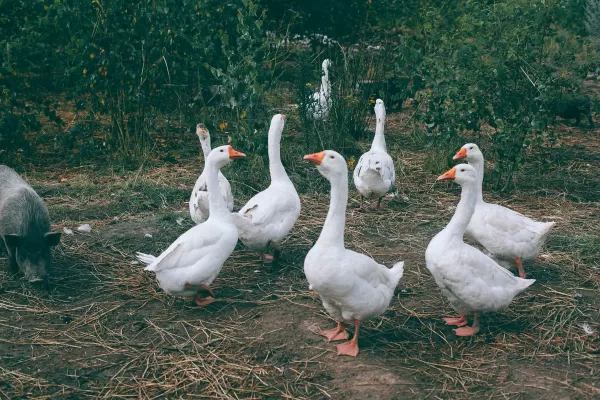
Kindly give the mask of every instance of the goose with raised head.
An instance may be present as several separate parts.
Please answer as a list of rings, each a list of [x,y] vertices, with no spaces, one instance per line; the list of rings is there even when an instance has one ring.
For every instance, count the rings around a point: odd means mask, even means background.
[[[325,59],[322,63],[322,70],[321,85],[318,92],[313,93],[311,100],[312,101],[308,108],[308,118],[315,120],[324,120],[328,118],[331,110],[331,84],[329,78],[329,67],[331,66],[331,62],[329,59]]]
[[[479,319],[480,313],[502,310],[510,304],[515,296],[535,282],[535,280],[516,277],[478,249],[464,243],[463,237],[477,205],[477,172],[471,165],[459,164],[438,178],[438,180],[450,179],[462,186],[461,199],[449,224],[431,240],[425,252],[426,265],[444,295],[459,314],[459,318],[443,318],[448,325],[455,325],[460,327],[454,330],[458,336],[473,336],[480,330]],[[467,317],[470,313],[475,317],[471,327],[467,327]]]
[[[177,296],[195,296],[195,302],[199,307],[215,302],[214,295],[209,286],[216,278],[220,272],[224,263],[234,250],[238,239],[238,232],[219,189],[218,176],[220,168],[228,164],[233,160],[245,156],[228,145],[215,148],[211,151],[206,160],[206,178],[209,201],[210,215],[206,221],[191,228],[174,241],[164,252],[157,257],[142,253],[137,253],[137,258],[147,266],[144,270],[155,272],[159,285],[166,293]],[[199,294],[207,291],[211,296],[204,297]]]
[[[206,169],[206,161],[211,150],[211,139],[208,131],[204,124],[200,123],[196,126],[196,133],[199,138],[205,161],[205,167],[201,174],[197,179],[190,197],[189,204],[190,216],[195,223],[199,224],[207,220],[209,216],[209,196],[207,188]],[[223,174],[219,170],[218,177],[219,189],[225,201],[226,205],[230,212],[233,210],[233,197],[230,184]]]
[[[352,322],[355,326],[354,337],[348,342],[337,345],[338,354],[356,356],[359,350],[358,343],[359,329],[361,322],[380,315],[385,312],[393,296],[394,290],[403,274],[404,262],[398,262],[390,269],[367,256],[345,248],[344,236],[348,190],[348,171],[345,159],[335,151],[329,150],[304,156],[304,158],[314,164],[318,171],[331,183],[331,197],[329,210],[320,236],[305,258],[304,271],[311,289],[316,291],[321,298],[323,305],[331,317],[337,321],[337,327],[320,333],[330,340],[341,340],[349,338],[342,322]]]
[[[500,205],[487,203],[483,200],[482,187],[485,166],[484,157],[478,146],[473,143],[468,143],[457,152],[453,159],[466,159],[470,165],[474,167],[477,172],[477,183],[476,192],[477,200],[474,213],[465,232],[465,237],[483,246],[490,255],[498,260],[516,264],[521,278],[525,279],[526,275],[522,265],[523,261],[530,261],[536,258],[549,233],[554,226],[556,222],[538,222],[510,209]]]
[[[395,173],[394,164],[392,159],[387,152],[384,131],[386,112],[384,104],[381,99],[377,99],[375,106],[376,123],[375,136],[370,150],[361,156],[353,172],[353,180],[355,185],[361,196],[361,201],[359,209],[363,209],[363,199],[377,199],[377,209],[379,209],[381,204],[381,198],[390,191],[395,181]]]
[[[276,261],[280,253],[280,243],[292,229],[300,213],[301,206],[299,197],[295,188],[288,176],[281,161],[280,152],[280,143],[286,115],[278,114],[272,118],[268,136],[269,167],[271,182],[268,188],[252,197],[239,212],[233,214],[233,220],[239,230],[239,237],[243,244],[250,249],[261,252],[261,260]]]

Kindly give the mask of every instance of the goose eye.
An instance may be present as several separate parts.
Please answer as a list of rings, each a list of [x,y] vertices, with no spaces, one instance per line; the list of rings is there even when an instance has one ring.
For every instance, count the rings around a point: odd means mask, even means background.
[[[221,148],[220,152],[224,152],[223,148],[222,150]]]
[[[469,149],[471,150],[475,147],[471,147]]]
[[[330,157],[330,159],[334,159],[335,158],[332,154]]]
[[[462,169],[459,171],[463,172],[466,170]]]

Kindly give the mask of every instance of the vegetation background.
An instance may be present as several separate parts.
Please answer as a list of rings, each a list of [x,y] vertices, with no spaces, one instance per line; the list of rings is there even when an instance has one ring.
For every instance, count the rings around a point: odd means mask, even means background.
[[[210,130],[257,157],[266,158],[265,123],[291,91],[291,100],[303,106],[319,81],[321,61],[326,57],[333,59],[333,114],[329,122],[316,124],[299,115],[306,146],[336,148],[358,156],[356,140],[365,138],[366,119],[374,97],[384,97],[388,106],[399,108],[409,97],[420,110],[412,121],[415,131],[427,131],[423,142],[446,153],[469,135],[479,139],[485,132],[493,134],[495,159],[503,158],[492,173],[497,188],[508,188],[525,151],[538,151],[554,143],[553,128],[548,125],[556,99],[580,95],[587,72],[594,71],[598,64],[597,2],[579,0],[422,2],[418,1],[281,1],[259,0],[211,1],[76,1],[54,0],[31,1],[3,0],[0,4],[0,162],[24,161],[46,152],[72,165],[100,156],[133,168],[148,158],[165,157],[170,149],[182,150],[171,142],[188,134],[188,129],[202,119]],[[75,115],[67,121],[56,112],[69,108]]]
[[[65,235],[56,253],[54,290],[47,295],[13,279],[0,267],[0,398],[66,398],[185,397],[188,393],[214,398],[472,398],[598,398],[599,389],[600,269],[600,145],[597,131],[555,118],[556,102],[589,99],[594,117],[599,111],[600,0],[406,1],[337,0],[0,0],[0,163],[10,165],[27,178],[48,203],[56,229],[71,228],[90,222],[93,233]],[[267,271],[255,265],[254,254],[236,251],[216,283],[222,303],[201,311],[161,293],[153,278],[131,263],[134,251],[158,253],[190,225],[185,203],[202,164],[193,126],[202,121],[209,128],[214,146],[230,143],[249,157],[224,171],[232,184],[237,208],[268,183],[267,123],[277,111],[288,115],[282,146],[283,163],[302,196],[303,214],[284,247],[283,270]],[[458,340],[437,318],[447,306],[425,268],[422,254],[430,238],[448,222],[459,188],[432,189],[432,179],[451,166],[453,153],[468,141],[478,142],[487,157],[485,196],[535,218],[559,221],[532,273],[537,285],[505,312],[489,317],[489,329],[471,341]],[[400,257],[408,267],[390,312],[366,325],[358,362],[340,361],[313,332],[329,323],[316,297],[307,288],[301,265],[326,213],[328,185],[301,156],[325,148],[339,150],[351,164],[369,147],[373,128],[372,108],[376,98],[384,99],[388,112],[386,138],[396,166],[398,192],[390,199],[387,213],[348,216],[347,245],[389,265]],[[320,82],[321,61],[331,58],[332,112],[327,122],[308,119],[305,112]]]

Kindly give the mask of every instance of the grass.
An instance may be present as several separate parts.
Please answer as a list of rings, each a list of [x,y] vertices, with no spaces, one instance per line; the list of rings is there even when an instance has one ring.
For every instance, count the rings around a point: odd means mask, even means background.
[[[303,149],[302,133],[294,129],[294,112],[285,110],[290,117],[281,151],[292,178],[300,187],[303,211],[294,229],[283,245],[283,259],[279,270],[257,265],[257,254],[237,248],[214,283],[219,301],[205,308],[196,308],[189,299],[168,297],[132,257],[136,251],[158,254],[190,226],[186,202],[202,162],[190,149],[198,145],[195,135],[182,136],[180,147],[164,148],[140,170],[126,170],[97,163],[65,168],[49,164],[24,165],[28,179],[46,200],[57,231],[90,222],[93,232],[65,235],[56,252],[51,292],[43,292],[6,273],[5,259],[0,259],[0,398],[196,398],[233,399],[291,398],[298,399],[335,398],[451,398],[530,399],[597,398],[600,394],[600,380],[597,369],[600,359],[600,206],[596,200],[600,183],[597,133],[562,127],[564,137],[549,166],[541,167],[537,160],[526,163],[514,190],[508,193],[486,192],[486,199],[503,204],[538,219],[558,222],[539,258],[524,268],[537,282],[503,312],[484,316],[479,336],[459,339],[439,318],[453,313],[425,267],[424,252],[430,238],[447,224],[459,197],[459,186],[433,182],[448,161],[437,161],[440,153],[426,147],[411,134],[410,112],[390,115],[386,127],[388,147],[396,162],[398,195],[388,199],[388,208],[380,213],[347,213],[346,246],[364,253],[389,266],[402,259],[407,266],[390,309],[381,317],[366,323],[360,339],[361,352],[356,359],[336,357],[334,346],[315,333],[333,325],[314,292],[309,291],[302,269],[305,254],[319,234],[328,206],[328,185],[313,166],[301,162],[301,155],[318,149]],[[262,173],[246,178],[252,170],[249,161],[237,161],[225,171],[235,191],[236,210],[255,192],[269,184]],[[358,194],[351,190],[349,208],[358,205]]]

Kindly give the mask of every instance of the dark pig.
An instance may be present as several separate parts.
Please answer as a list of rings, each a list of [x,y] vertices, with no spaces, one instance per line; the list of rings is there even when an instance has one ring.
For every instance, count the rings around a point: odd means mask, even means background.
[[[591,129],[593,129],[594,125],[591,113],[590,100],[586,97],[575,97],[571,98],[568,98],[557,100],[554,108],[556,115],[565,119],[576,119],[576,125],[579,125],[582,115],[586,117],[589,123]]]
[[[20,270],[29,282],[43,281],[47,284],[47,276],[51,261],[51,254],[50,247],[58,245],[61,233],[51,232],[49,213],[43,201],[30,185],[25,181],[12,169],[0,164],[0,235],[8,251],[9,259],[9,267],[14,274]]]

